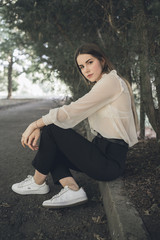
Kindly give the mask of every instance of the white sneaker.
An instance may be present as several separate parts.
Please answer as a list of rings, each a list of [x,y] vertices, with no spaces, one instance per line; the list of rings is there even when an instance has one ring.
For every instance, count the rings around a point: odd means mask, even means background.
[[[67,186],[65,186],[58,194],[54,196],[49,200],[44,201],[42,204],[42,206],[52,208],[60,208],[69,207],[82,204],[86,202],[88,199],[86,194],[82,187],[79,190],[75,191],[71,189]]]
[[[48,193],[50,189],[49,190],[49,186],[48,186],[45,181],[44,183],[40,185],[36,184],[34,179],[33,176],[29,175],[28,175],[26,179],[19,183],[17,183],[12,185],[12,190],[17,193],[22,195],[33,194],[44,194]]]

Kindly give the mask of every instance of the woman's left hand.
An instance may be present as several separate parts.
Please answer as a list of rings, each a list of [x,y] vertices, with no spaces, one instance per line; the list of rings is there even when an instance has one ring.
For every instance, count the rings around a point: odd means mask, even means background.
[[[40,129],[38,128],[36,129],[35,129],[29,137],[28,140],[27,145],[30,149],[34,151],[34,150],[38,150],[38,146],[37,142],[40,136]]]
[[[34,122],[30,124],[27,128],[22,135],[21,142],[23,147],[26,147],[24,146],[29,144],[28,143],[29,137],[32,133],[37,127],[36,126],[36,122]]]

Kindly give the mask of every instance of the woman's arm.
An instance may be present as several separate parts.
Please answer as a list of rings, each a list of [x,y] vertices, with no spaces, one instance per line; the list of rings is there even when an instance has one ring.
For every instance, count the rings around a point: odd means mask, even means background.
[[[101,80],[98,81],[89,92],[82,97],[77,100],[78,101],[73,102],[68,105],[63,105],[62,107],[56,108],[50,110],[49,113],[42,117],[43,120],[46,126],[53,123],[58,126],[62,128],[71,128],[73,127],[106,105],[109,104],[114,101],[121,95],[123,91],[123,87],[121,83],[120,79],[116,73],[116,71],[113,71],[108,74],[104,74]]]
[[[33,140],[33,138],[30,138],[29,140],[29,138],[33,132],[37,129],[39,129],[39,130],[45,126],[44,122],[43,121],[42,118],[39,119],[36,121],[30,124],[27,128],[22,135],[21,142],[23,147],[25,147],[26,144],[27,146],[30,145],[30,147]]]

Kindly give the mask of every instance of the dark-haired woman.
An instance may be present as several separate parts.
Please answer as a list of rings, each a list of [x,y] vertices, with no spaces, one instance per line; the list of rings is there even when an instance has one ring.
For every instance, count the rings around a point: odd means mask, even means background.
[[[27,145],[30,149],[38,151],[32,163],[35,170],[34,176],[29,176],[23,181],[12,186],[12,190],[19,194],[45,194],[49,192],[49,187],[46,183],[46,176],[51,173],[54,183],[60,183],[63,187],[61,191],[50,199],[43,202],[42,205],[45,207],[59,208],[72,206],[81,204],[87,201],[87,196],[83,188],[78,186],[69,169],[83,172],[93,179],[100,181],[109,181],[117,178],[122,175],[125,168],[125,162],[128,148],[137,143],[138,120],[131,88],[128,82],[118,75],[116,71],[101,49],[96,44],[85,44],[76,51],[75,57],[75,61],[79,71],[83,78],[89,82],[95,83],[91,90],[76,101],[64,106],[50,110],[49,113],[38,120],[30,124],[23,134],[21,141],[23,146]],[[89,124],[91,131],[95,136],[92,142],[88,141],[71,128],[88,117]],[[40,136],[40,142],[39,147],[36,143]]]

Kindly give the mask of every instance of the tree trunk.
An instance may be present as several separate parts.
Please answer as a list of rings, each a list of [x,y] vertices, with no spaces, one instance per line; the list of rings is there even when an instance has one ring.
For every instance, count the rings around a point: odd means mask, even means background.
[[[159,108],[155,110],[157,111],[156,112],[157,116],[156,115],[157,123],[157,133],[156,131],[157,136],[157,140],[159,144],[159,148],[160,150],[160,79],[159,77],[160,71],[158,67],[156,72],[155,70],[155,81],[157,96],[158,106]]]
[[[8,64],[9,62],[8,67],[8,94],[7,99],[10,99],[12,96],[12,75],[13,61],[13,54],[11,54],[8,59]]]
[[[145,137],[145,115],[144,104],[142,92],[142,85],[140,80],[140,139],[144,139]]]
[[[144,1],[142,0],[134,0],[135,4],[137,15],[135,23],[136,25],[139,44],[140,50],[139,55],[140,67],[141,83],[142,93],[142,98],[145,104],[144,103],[144,108],[150,122],[155,131],[157,132],[156,115],[152,93],[152,89],[149,72],[148,69],[149,69],[149,65],[148,46],[148,38],[147,21],[144,8]]]

